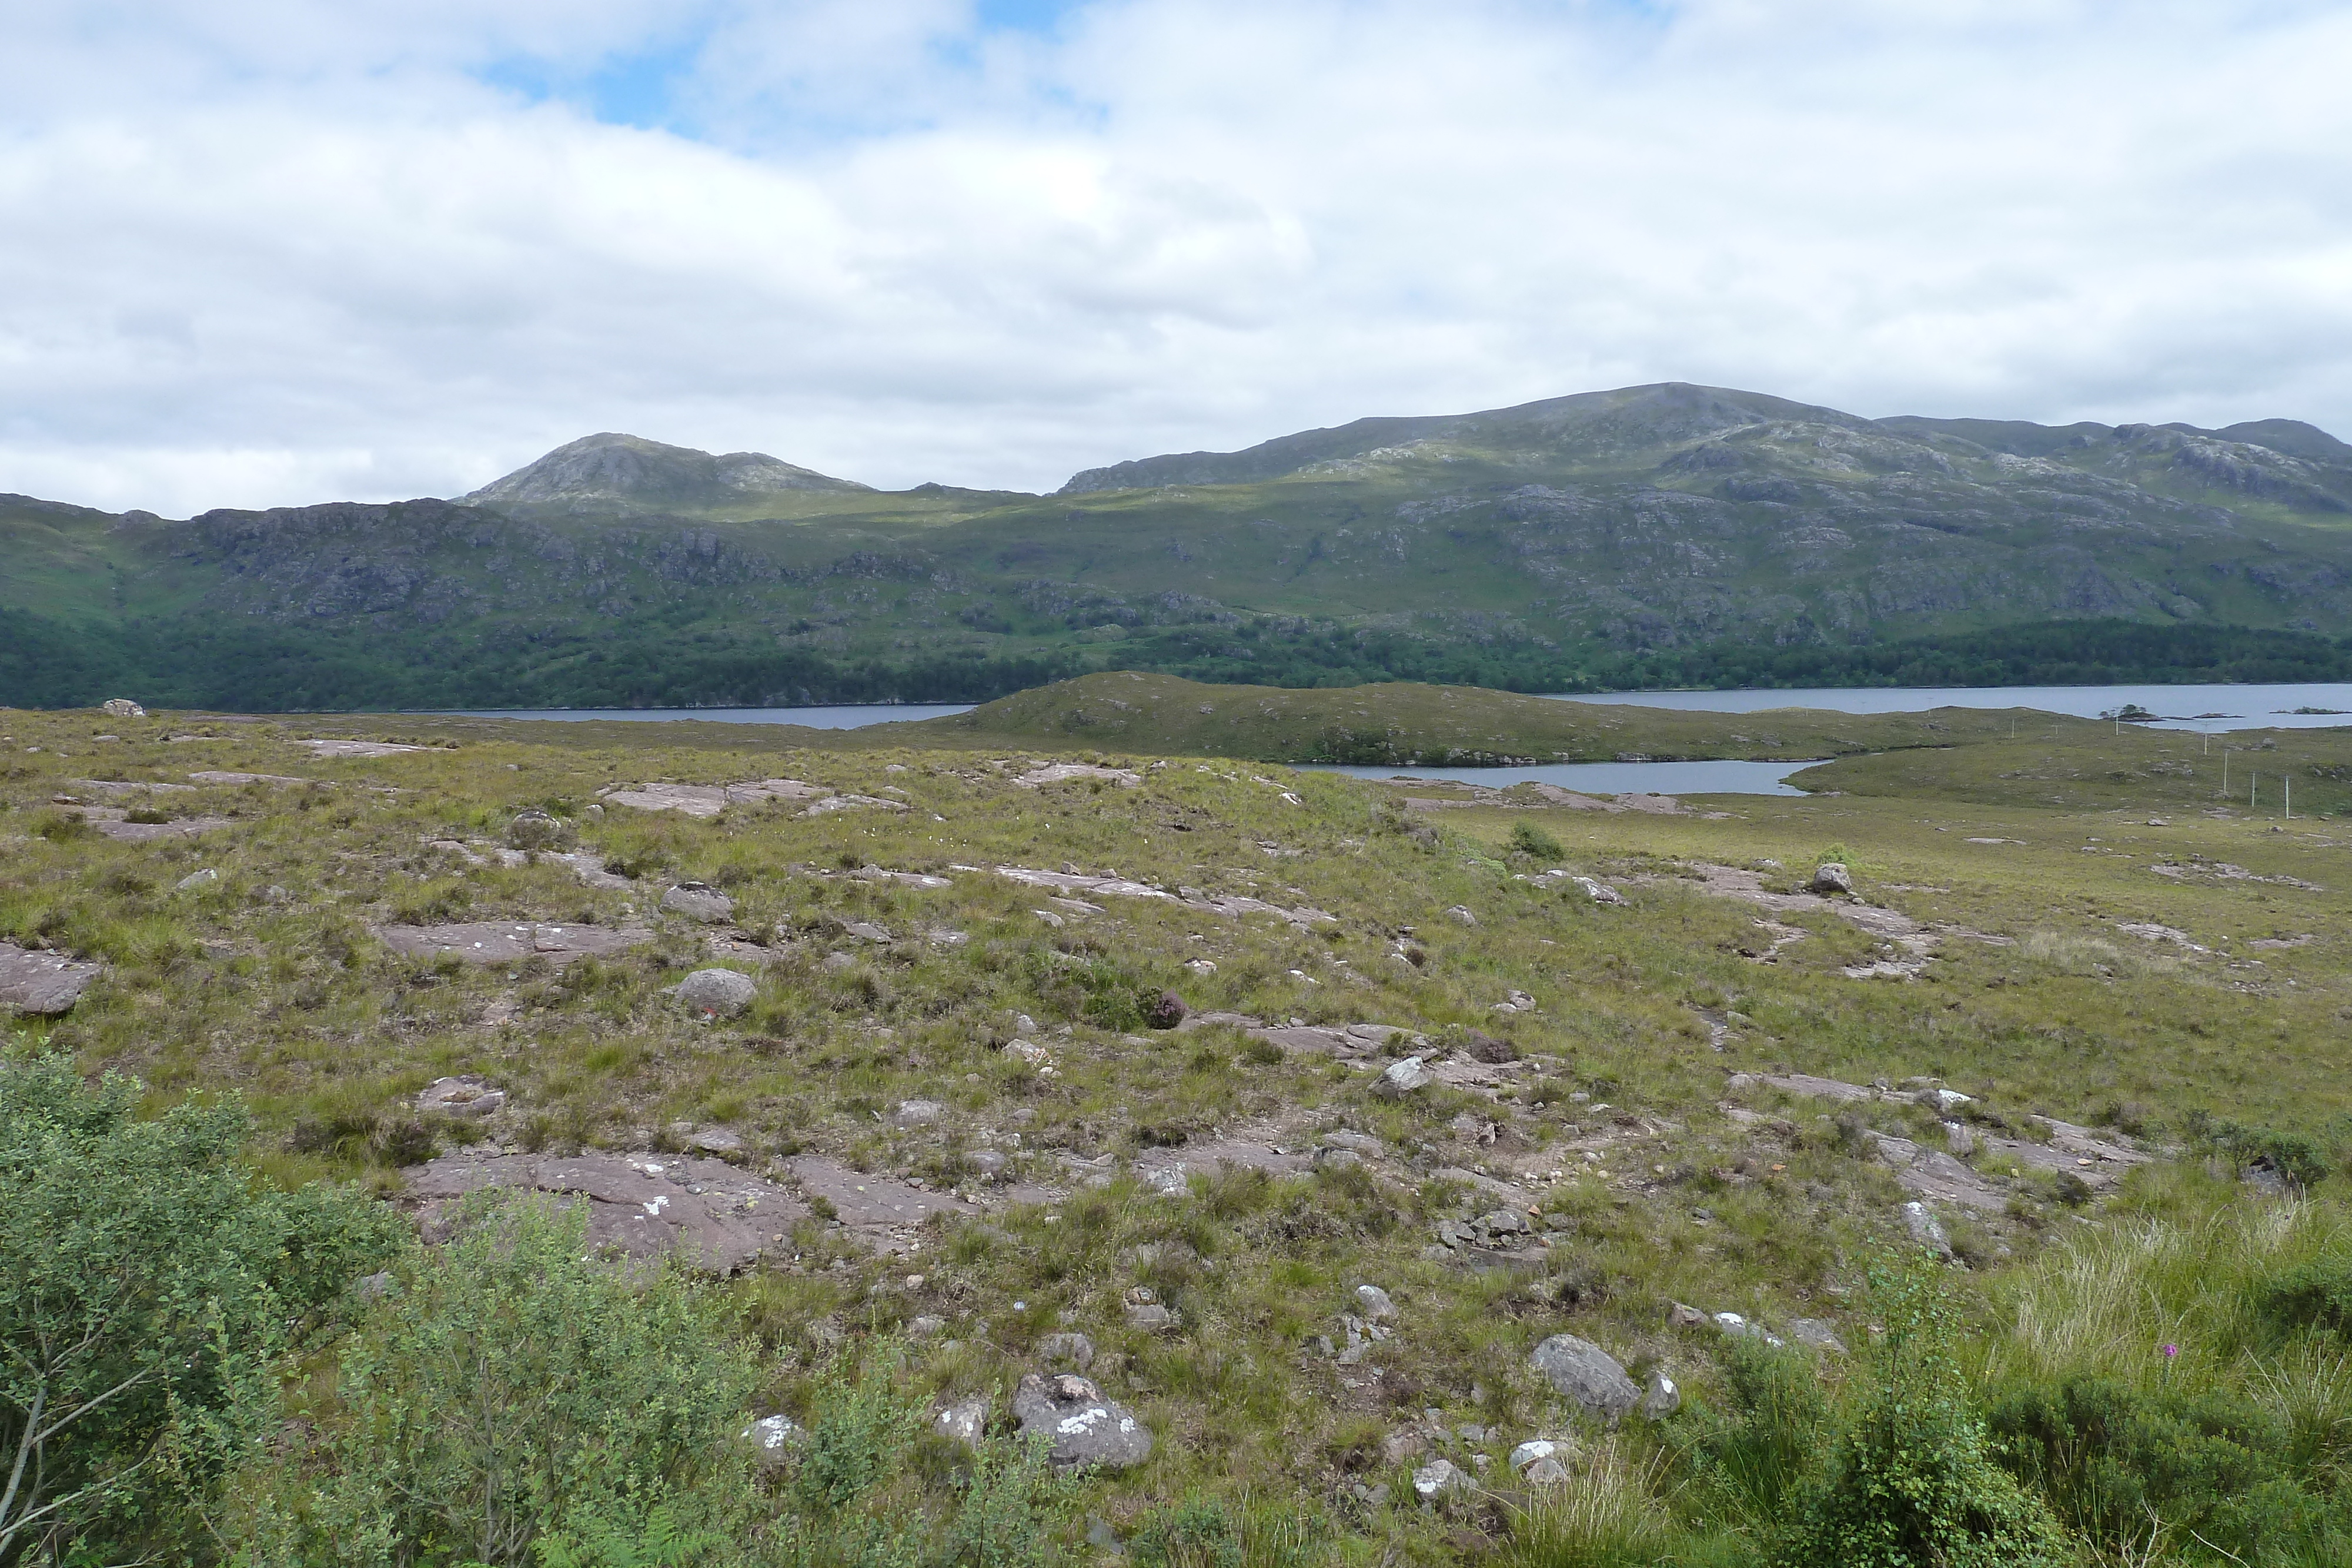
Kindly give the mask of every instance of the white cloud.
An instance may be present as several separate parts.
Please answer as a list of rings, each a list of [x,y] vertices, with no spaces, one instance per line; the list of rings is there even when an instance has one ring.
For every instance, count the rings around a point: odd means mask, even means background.
[[[125,0],[93,26],[62,7],[23,29],[0,90],[0,488],[157,511],[461,491],[587,430],[617,429],[715,449],[751,447],[869,482],[1054,486],[1072,469],[1169,449],[1234,445],[1367,413],[1456,411],[1645,380],[1706,380],[1854,409],[2071,420],[2306,418],[2352,436],[2352,105],[2336,86],[2352,52],[2352,5],[1700,0],[1665,7],[1480,0],[1456,5],[1104,0],[1042,32],[985,33],[967,0],[320,4],[306,0]],[[598,122],[597,107],[664,130]]]

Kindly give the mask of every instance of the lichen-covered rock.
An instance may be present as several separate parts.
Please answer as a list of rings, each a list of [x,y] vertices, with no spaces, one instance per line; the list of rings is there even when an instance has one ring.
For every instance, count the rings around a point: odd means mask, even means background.
[[[1849,867],[1840,862],[1823,862],[1817,867],[1810,882],[1810,891],[1817,894],[1853,894],[1854,889]]]
[[[779,1466],[784,1463],[807,1437],[806,1430],[786,1416],[778,1413],[754,1420],[740,1433],[740,1439],[751,1448],[759,1464],[764,1468]]]
[[[1399,1099],[1426,1087],[1436,1081],[1421,1056],[1405,1057],[1384,1070],[1372,1084],[1370,1092],[1381,1098]]]
[[[990,1403],[983,1395],[941,1405],[932,1417],[932,1429],[940,1436],[967,1448],[977,1450],[983,1437]]]
[[[1561,1395],[1591,1413],[1613,1421],[1640,1402],[1643,1394],[1616,1360],[1596,1345],[1575,1335],[1560,1334],[1545,1340],[1531,1355],[1531,1363]]]
[[[1412,1482],[1416,1494],[1425,1501],[1435,1501],[1450,1494],[1465,1493],[1474,1488],[1470,1477],[1449,1460],[1439,1458],[1413,1472]]]
[[[1125,1407],[1106,1398],[1097,1385],[1085,1377],[1067,1374],[1046,1377],[1032,1373],[1022,1379],[1013,1395],[1013,1411],[1024,1437],[1041,1433],[1049,1440],[1048,1459],[1056,1469],[1121,1469],[1141,1462],[1151,1452],[1152,1436]]]

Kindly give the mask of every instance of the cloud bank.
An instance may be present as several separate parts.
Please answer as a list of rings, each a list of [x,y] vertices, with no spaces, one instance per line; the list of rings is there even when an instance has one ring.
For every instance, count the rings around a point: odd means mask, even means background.
[[[1463,0],[1445,7],[1357,0],[123,0],[14,20],[0,99],[0,489],[157,512],[464,492],[579,434],[613,428],[712,450],[755,449],[863,482],[1053,487],[1072,470],[1166,450],[1228,447],[1364,414],[1449,412],[1668,378],[1746,387],[1868,413],[2221,423],[2281,414],[2352,433],[2352,5],[2272,0],[1927,0],[1896,8],[1853,0]]]

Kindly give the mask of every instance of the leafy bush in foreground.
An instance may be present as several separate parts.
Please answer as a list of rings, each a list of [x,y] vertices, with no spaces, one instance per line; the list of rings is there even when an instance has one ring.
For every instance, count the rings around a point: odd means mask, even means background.
[[[142,1085],[111,1073],[93,1090],[62,1055],[0,1058],[0,1562],[79,1552],[107,1562],[153,1550],[197,1529],[186,1513],[224,1462],[266,1425],[274,1411],[275,1364],[307,1320],[393,1250],[400,1222],[391,1212],[336,1189],[260,1190],[235,1157],[249,1126],[241,1107],[182,1104],[154,1121],[134,1119]]]
[[[2073,1557],[2063,1532],[2043,1504],[1994,1461],[1985,1425],[1971,1407],[1950,1354],[1951,1312],[1939,1282],[1919,1264],[1874,1270],[1886,1331],[1881,1381],[1830,1458],[1826,1477],[1795,1509],[1778,1559],[1784,1568],[2059,1568]]]
[[[478,1563],[498,1568],[530,1563],[535,1542],[572,1522],[589,1536],[647,1520],[657,1505],[677,1510],[690,1531],[698,1509],[729,1501],[729,1481],[748,1489],[749,1446],[730,1446],[748,1405],[754,1375],[748,1349],[723,1333],[712,1310],[685,1281],[668,1272],[642,1282],[587,1256],[585,1207],[564,1211],[540,1201],[478,1205],[451,1245],[417,1261],[412,1279],[343,1342],[333,1395],[308,1413],[310,1429],[297,1453],[257,1462],[243,1479],[251,1541],[241,1561],[253,1564]]]

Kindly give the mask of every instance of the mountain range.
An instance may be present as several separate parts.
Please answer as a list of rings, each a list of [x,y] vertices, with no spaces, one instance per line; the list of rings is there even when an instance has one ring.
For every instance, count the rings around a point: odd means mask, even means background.
[[[1313,686],[1402,678],[1559,691],[1604,685],[2333,676],[2352,672],[2352,448],[2313,425],[2277,418],[2222,428],[1863,417],[1757,393],[1667,382],[1453,416],[1366,419],[1231,452],[1158,455],[1080,472],[1050,497],[930,485],[887,493],[751,452],[716,455],[618,434],[589,435],[460,498],[207,512],[181,521],[0,495],[0,703],[58,706],[125,691],[163,705],[261,708],[688,705],[983,698],[1097,668],[1151,669],[1208,680]]]

